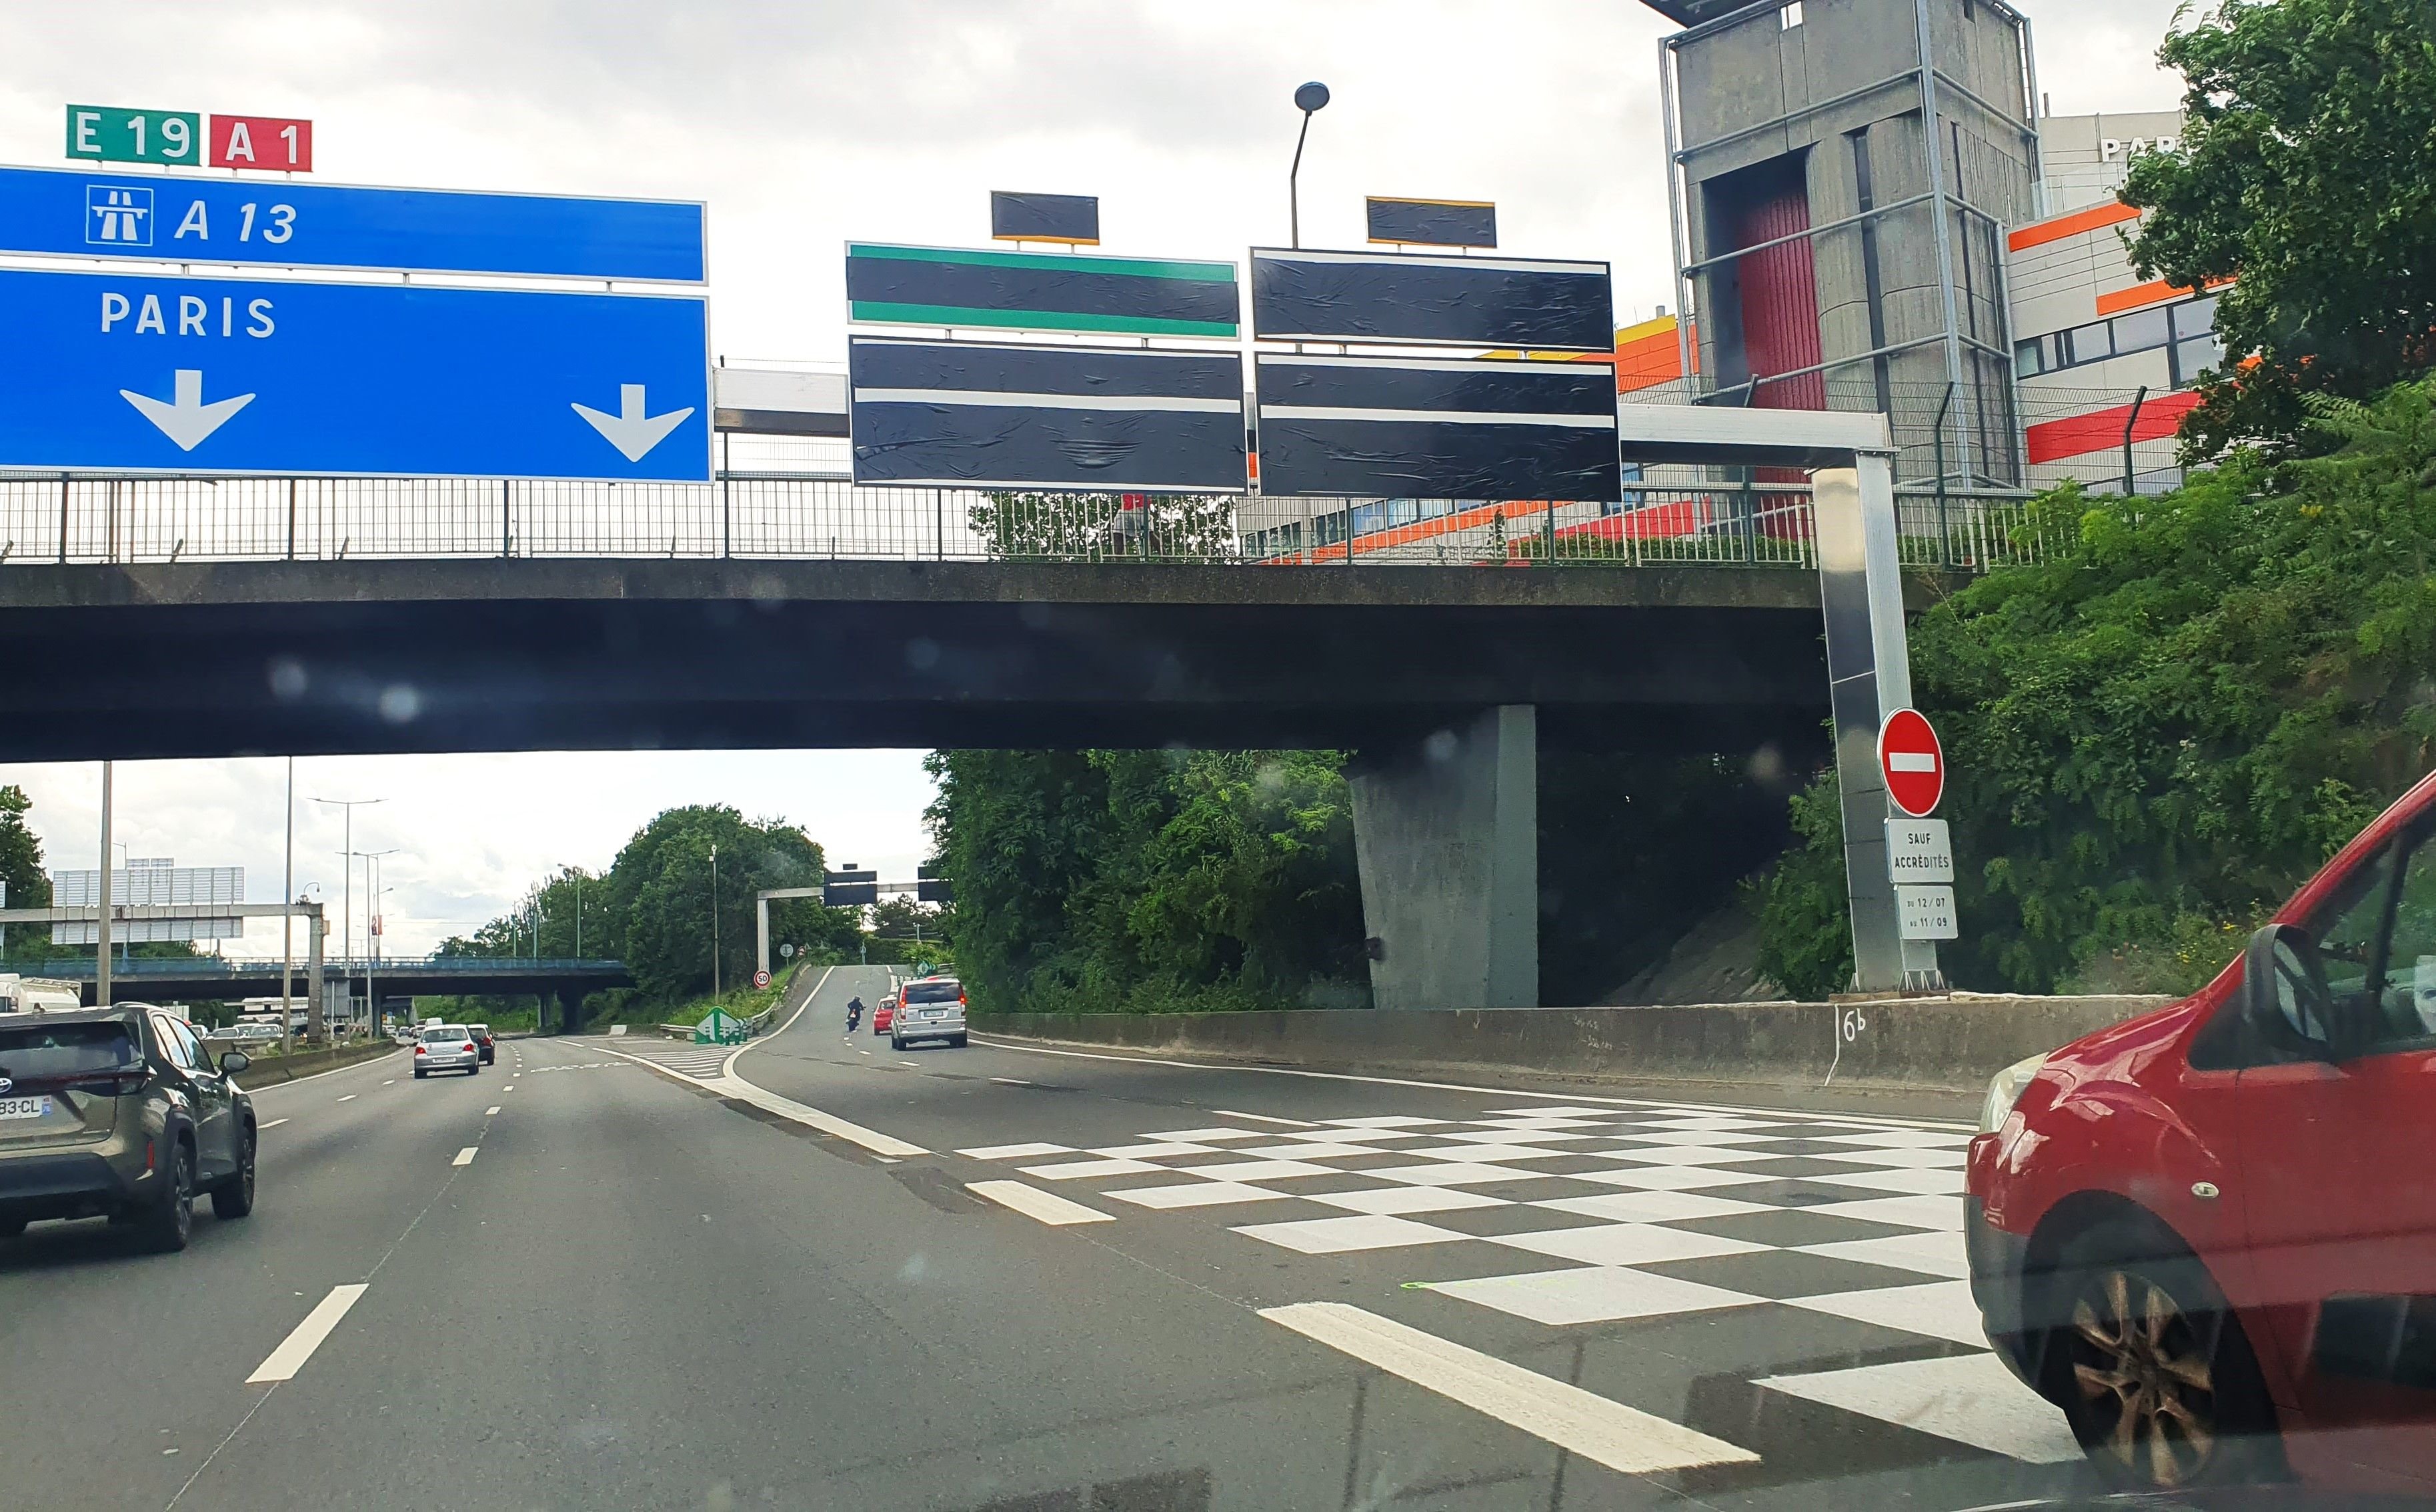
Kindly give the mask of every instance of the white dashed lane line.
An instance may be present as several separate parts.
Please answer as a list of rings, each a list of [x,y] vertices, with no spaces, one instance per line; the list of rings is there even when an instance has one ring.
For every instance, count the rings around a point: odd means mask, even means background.
[[[268,1384],[290,1381],[369,1287],[363,1284],[337,1285],[261,1364],[247,1380],[246,1384]]]
[[[346,1094],[337,1099],[338,1103],[342,1104],[345,1102],[354,1100],[360,1094]]]
[[[486,1108],[485,1113],[486,1117],[498,1115],[501,1111],[500,1105],[494,1105]]]
[[[384,1086],[392,1086],[395,1085],[396,1079],[392,1079],[384,1080],[380,1085]]]
[[[994,1076],[989,1079],[994,1083],[1012,1086],[1030,1086],[1035,1085],[1027,1080]]]
[[[277,1127],[291,1121],[287,1118],[280,1118],[259,1125],[259,1131],[265,1131]]]
[[[478,1146],[471,1146],[461,1149],[452,1161],[452,1166],[459,1167],[468,1166],[472,1163],[478,1152]]]

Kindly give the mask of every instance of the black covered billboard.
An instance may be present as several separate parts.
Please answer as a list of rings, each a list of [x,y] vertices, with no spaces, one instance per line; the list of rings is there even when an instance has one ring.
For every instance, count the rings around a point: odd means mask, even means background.
[[[1255,356],[1260,473],[1263,494],[1281,495],[1614,501],[1622,497],[1612,368],[1604,364],[1263,354]]]
[[[1252,331],[1258,339],[1358,342],[1421,342],[1477,347],[1595,352],[1614,349],[1610,268],[1605,262],[1559,262],[1502,257],[1252,249],[1251,255]]]
[[[1236,354],[854,338],[849,340],[850,422],[855,482],[1088,491],[1242,492],[1246,484],[1241,366]]]
[[[1094,245],[1100,242],[1097,197],[991,191],[992,238]]]
[[[1437,200],[1369,196],[1366,200],[1366,237],[1372,243],[1493,249],[1497,243],[1495,204],[1491,202]]]

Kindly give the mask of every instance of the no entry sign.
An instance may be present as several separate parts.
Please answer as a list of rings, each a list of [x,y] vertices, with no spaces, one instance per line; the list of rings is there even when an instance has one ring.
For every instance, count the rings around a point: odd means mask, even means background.
[[[1885,718],[1879,738],[1878,755],[1888,798],[1900,812],[1914,817],[1925,817],[1937,809],[1945,785],[1945,763],[1938,737],[1927,720],[1914,709],[1899,707]]]

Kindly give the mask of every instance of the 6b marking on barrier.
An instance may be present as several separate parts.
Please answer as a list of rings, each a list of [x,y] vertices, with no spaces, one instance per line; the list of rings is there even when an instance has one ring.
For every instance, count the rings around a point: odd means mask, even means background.
[[[1856,1041],[1859,1034],[1868,1031],[1868,1021],[1865,1012],[1857,1007],[1833,1008],[1834,1020],[1831,1032],[1834,1047],[1830,1069],[1820,1084],[1822,1087],[1830,1084],[1840,1062],[1840,1052],[1845,1043]]]

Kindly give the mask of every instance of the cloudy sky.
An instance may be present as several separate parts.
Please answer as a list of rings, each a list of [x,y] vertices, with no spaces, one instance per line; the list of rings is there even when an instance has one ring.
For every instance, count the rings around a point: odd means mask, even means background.
[[[0,162],[59,165],[66,102],[312,118],[319,177],[325,181],[699,199],[710,204],[714,347],[731,360],[843,358],[842,243],[848,237],[982,244],[991,187],[1099,195],[1106,252],[1219,257],[1285,238],[1296,84],[1323,78],[1335,99],[1315,121],[1301,180],[1306,245],[1359,245],[1366,192],[1494,200],[1509,251],[1612,261],[1619,321],[1665,304],[1666,222],[1653,51],[1668,24],[1633,0],[316,0],[297,4],[0,0]],[[802,823],[833,857],[907,871],[924,852],[919,752],[322,758],[298,762],[297,875],[338,895],[339,826],[307,796],[385,798],[358,815],[357,849],[383,850],[392,951],[417,950],[494,914],[554,863],[604,867],[634,826],[669,804],[713,800]],[[252,896],[275,898],[281,867],[284,763],[240,760],[121,766],[115,833],[138,854],[247,867]],[[2176,0],[2021,0],[2037,28],[2040,82],[2057,113],[2171,108],[2178,92],[2151,59]],[[0,768],[29,790],[52,864],[94,865],[98,839],[96,767]]]

